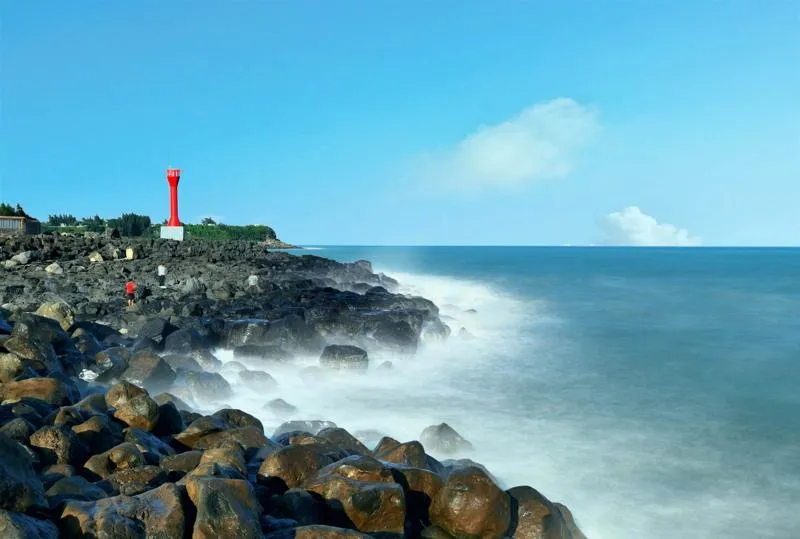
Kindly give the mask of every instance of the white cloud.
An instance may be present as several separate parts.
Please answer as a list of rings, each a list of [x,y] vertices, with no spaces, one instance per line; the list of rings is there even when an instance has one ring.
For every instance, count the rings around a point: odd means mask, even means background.
[[[563,177],[572,170],[575,152],[587,142],[599,129],[595,112],[568,98],[559,98],[536,104],[524,110],[514,117],[496,125],[482,126],[457,144],[455,148],[437,155],[428,156],[423,166],[425,178],[451,186],[474,187],[507,187],[525,184],[549,178]]]
[[[699,246],[702,242],[700,237],[691,236],[688,230],[679,228],[673,225],[659,222],[651,216],[644,213],[636,206],[630,206],[618,212],[614,212],[605,216],[602,226],[606,235],[603,243],[617,245],[654,246]]]

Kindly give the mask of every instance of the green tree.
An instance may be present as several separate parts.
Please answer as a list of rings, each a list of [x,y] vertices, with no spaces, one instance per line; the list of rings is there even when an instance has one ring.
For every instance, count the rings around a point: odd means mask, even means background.
[[[78,224],[78,220],[74,216],[70,214],[58,214],[54,215],[49,215],[47,224],[53,226],[59,226],[63,225],[68,226],[74,226]]]
[[[215,225],[217,224],[215,220],[213,218],[209,217],[204,217],[201,222],[202,225]]]
[[[0,216],[24,217],[32,219],[32,217],[26,213],[19,203],[14,208],[9,204],[4,203],[0,203]]]
[[[151,220],[149,216],[144,216],[130,213],[128,214],[123,214],[120,218],[108,220],[108,227],[117,228],[122,236],[133,237],[141,236],[150,234]]]

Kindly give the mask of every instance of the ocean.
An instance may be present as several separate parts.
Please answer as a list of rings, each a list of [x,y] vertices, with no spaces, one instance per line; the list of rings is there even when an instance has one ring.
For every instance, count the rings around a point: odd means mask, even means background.
[[[327,247],[303,252],[344,261],[371,260],[375,270],[399,279],[403,292],[433,299],[454,335],[445,342],[426,342],[415,357],[374,357],[373,363],[392,359],[392,371],[372,370],[366,375],[340,374],[311,386],[300,380],[299,367],[317,360],[304,357],[298,366],[271,372],[281,387],[268,397],[239,389],[232,405],[252,411],[270,428],[282,422],[261,408],[268,398],[280,397],[298,407],[297,419],[329,419],[372,444],[383,433],[403,441],[417,439],[425,426],[446,422],[475,445],[474,451],[460,456],[484,464],[505,488],[528,483],[552,500],[568,505],[588,539],[800,538],[800,294],[800,249],[499,247]]]

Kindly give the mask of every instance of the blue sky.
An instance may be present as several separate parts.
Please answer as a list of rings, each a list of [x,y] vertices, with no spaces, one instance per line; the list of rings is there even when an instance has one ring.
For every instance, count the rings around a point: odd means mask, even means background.
[[[800,245],[800,34],[800,4],[793,1],[454,1],[111,2],[83,0],[79,2],[5,2],[0,9],[1,38],[0,198],[43,218],[52,213],[112,216],[132,210],[162,220],[169,213],[165,167],[181,166],[181,219],[191,223],[208,214],[227,222],[272,224],[283,239],[304,244],[582,244],[586,243]]]

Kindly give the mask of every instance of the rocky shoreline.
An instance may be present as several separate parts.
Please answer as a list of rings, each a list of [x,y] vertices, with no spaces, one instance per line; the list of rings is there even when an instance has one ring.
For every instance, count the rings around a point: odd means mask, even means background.
[[[525,485],[504,490],[485,468],[467,459],[437,461],[425,449],[460,457],[471,444],[446,424],[433,425],[420,434],[420,441],[400,441],[384,436],[370,449],[364,436],[357,436],[329,422],[296,418],[267,433],[257,413],[223,406],[234,390],[222,372],[258,390],[278,383],[269,370],[310,355],[320,359],[302,372],[309,383],[334,371],[358,377],[359,371],[392,366],[371,364],[371,357],[385,350],[400,358],[414,353],[426,340],[448,338],[450,331],[429,299],[399,295],[397,281],[374,272],[368,261],[344,264],[315,256],[296,256],[249,242],[169,241],[51,236],[0,238],[0,538],[211,538],[329,538],[374,537],[583,539],[568,509]],[[265,397],[264,409],[292,416],[293,403]],[[138,283],[136,305],[127,308],[123,290],[128,278]],[[156,269],[160,263],[168,267],[164,288],[158,285]],[[236,360],[223,363],[214,352],[229,349]]]

